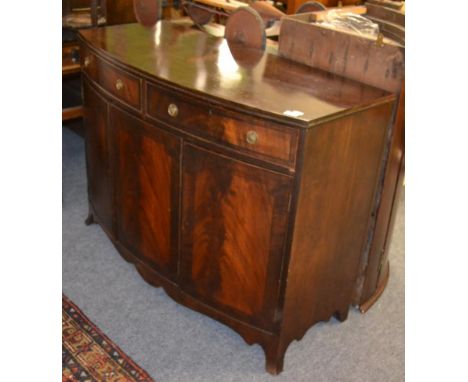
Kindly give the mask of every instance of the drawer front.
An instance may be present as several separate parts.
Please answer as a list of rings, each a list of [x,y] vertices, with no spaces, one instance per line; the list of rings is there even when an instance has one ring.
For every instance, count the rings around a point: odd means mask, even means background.
[[[90,78],[97,82],[98,79],[98,73],[97,68],[98,68],[97,64],[97,60],[96,56],[87,49],[86,46],[81,45],[80,49],[81,53],[80,57],[81,61],[81,67],[83,72],[87,74]]]
[[[253,117],[247,121],[236,113],[215,107],[208,107],[200,102],[188,99],[189,96],[161,89],[152,84],[147,84],[147,111],[148,115],[194,134],[234,148],[248,155],[291,168],[295,167],[296,154],[299,135],[298,130],[282,126]]]
[[[136,77],[121,70],[111,65],[99,58],[88,50],[84,49],[82,56],[82,67],[84,72],[100,86],[113,95],[125,103],[137,109],[140,109],[141,102],[140,97],[140,80]]]

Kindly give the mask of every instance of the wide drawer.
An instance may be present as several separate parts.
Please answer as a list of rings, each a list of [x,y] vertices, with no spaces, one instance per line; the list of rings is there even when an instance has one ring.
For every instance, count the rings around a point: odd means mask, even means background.
[[[147,115],[182,129],[190,133],[231,147],[251,156],[288,167],[292,169],[295,167],[296,154],[299,134],[298,130],[281,125],[256,117],[243,114],[213,106],[208,106],[204,103],[181,93],[164,89],[148,82],[147,87]]]
[[[107,91],[125,103],[136,109],[140,109],[141,104],[140,93],[141,84],[138,78],[117,68],[103,60],[87,49],[84,49],[82,56],[82,67],[84,72],[100,86]]]

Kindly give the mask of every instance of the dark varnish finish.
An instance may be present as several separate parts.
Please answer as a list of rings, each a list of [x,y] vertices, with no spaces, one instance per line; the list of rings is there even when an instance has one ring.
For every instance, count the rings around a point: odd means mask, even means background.
[[[285,60],[270,45],[260,59],[251,60],[251,51],[234,57],[223,39],[215,38],[182,24],[160,22],[153,28],[129,25],[83,31],[81,35],[85,112],[87,161],[90,214],[87,223],[98,222],[124,258],[133,263],[146,281],[165,290],[175,301],[220,321],[237,331],[250,344],[259,343],[265,351],[267,370],[274,375],[282,371],[285,351],[292,340],[301,338],[312,325],[335,315],[343,321],[353,300],[353,293],[378,181],[379,170],[395,97],[390,93]],[[299,112],[295,117],[283,112]]]
[[[270,42],[260,60],[253,66],[234,59],[226,40],[213,37],[201,32],[190,24],[163,21],[150,28],[146,28],[138,24],[119,25],[81,31],[81,36],[87,40],[92,48],[115,64],[125,65],[127,71],[138,73],[139,77],[157,81],[190,96],[189,100],[197,98],[233,107],[243,112],[248,111],[284,121],[289,124],[304,126],[315,124],[331,116],[394,99],[388,92],[336,76],[292,62],[277,55],[277,47]],[[305,113],[295,118],[285,117],[283,113],[288,110],[296,110]],[[291,72],[301,79],[291,85],[290,78]]]
[[[255,157],[294,169],[299,136],[298,129],[292,129],[257,118],[247,117],[215,107],[206,108],[206,104],[201,102],[197,103],[173,92],[162,91],[160,87],[147,85],[147,111],[148,115],[191,133],[238,150]],[[167,111],[171,104],[179,105],[177,118],[170,116]],[[255,132],[255,144],[250,143],[245,139],[250,132]]]
[[[286,240],[288,211],[291,195],[292,179],[288,176],[208,152],[191,145],[185,145],[184,150],[183,189],[183,201],[180,282],[181,287],[192,295],[259,327],[272,331],[278,291],[282,256]]]
[[[110,162],[107,119],[108,115],[108,105],[103,98],[91,89],[89,85],[85,83],[83,87],[84,109],[84,125],[93,127],[85,129],[86,157],[89,201],[93,209],[93,213],[98,220],[106,227],[113,228],[113,202],[111,197],[113,193],[110,174]]]
[[[174,278],[177,272],[178,226],[179,160],[181,142],[179,138],[144,122],[112,106],[110,116],[111,133],[114,142],[115,186],[117,191],[116,196],[117,234],[120,242],[130,249],[145,262],[169,278]]]
[[[114,96],[119,98],[126,103],[139,110],[141,104],[140,101],[140,80],[134,76],[127,73],[115,67],[104,62],[98,57],[85,49],[83,51],[83,71],[103,88]]]

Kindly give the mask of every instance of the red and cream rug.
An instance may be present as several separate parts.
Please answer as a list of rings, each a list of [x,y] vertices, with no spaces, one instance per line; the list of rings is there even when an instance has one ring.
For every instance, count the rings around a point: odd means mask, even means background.
[[[95,326],[83,313],[83,312],[63,294],[62,301],[62,382],[154,382],[152,378]]]

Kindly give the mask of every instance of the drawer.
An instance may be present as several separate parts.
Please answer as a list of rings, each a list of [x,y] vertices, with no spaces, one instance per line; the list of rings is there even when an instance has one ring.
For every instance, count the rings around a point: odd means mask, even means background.
[[[212,107],[190,98],[190,96],[166,90],[148,83],[147,88],[147,114],[152,117],[184,130],[190,133],[231,147],[251,156],[291,168],[295,167],[296,154],[298,143],[299,134],[298,130],[254,117],[243,117],[238,113],[217,107]]]
[[[117,68],[96,56],[95,54],[86,49],[82,53],[82,67],[84,72],[97,84],[104,89],[125,103],[139,110],[141,105],[140,94],[141,83],[138,78]]]

